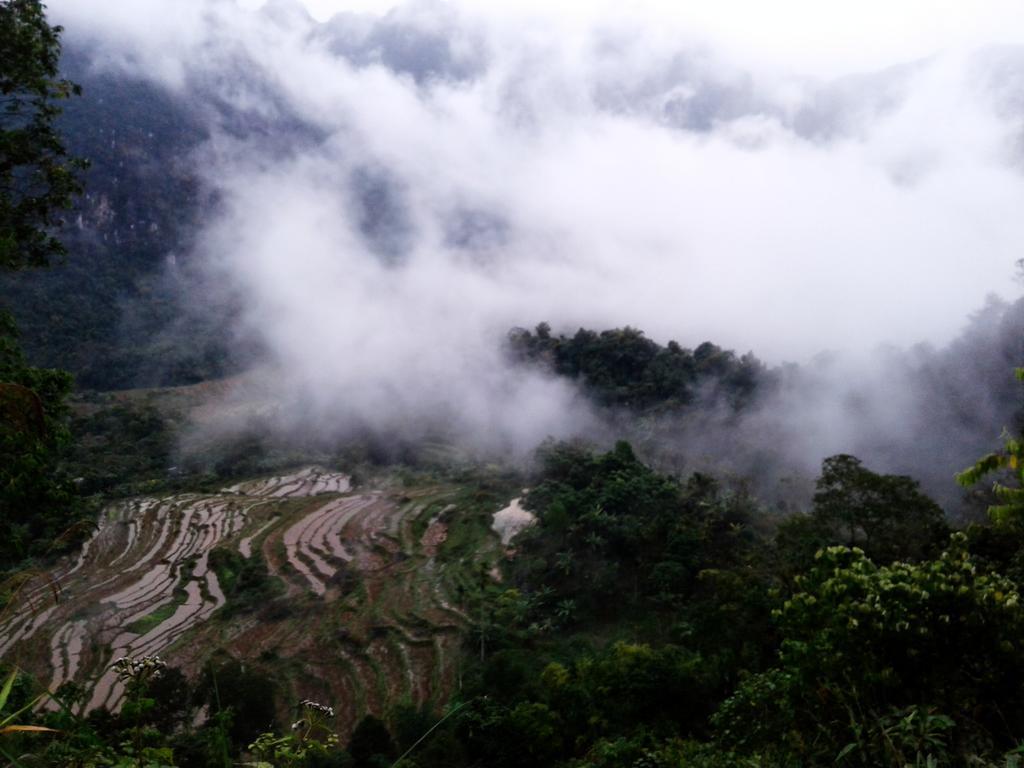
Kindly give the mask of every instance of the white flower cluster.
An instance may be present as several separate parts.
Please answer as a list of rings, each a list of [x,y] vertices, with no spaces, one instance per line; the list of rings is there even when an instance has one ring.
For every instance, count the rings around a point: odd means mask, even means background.
[[[123,656],[114,661],[110,666],[116,673],[119,679],[124,682],[145,676],[154,679],[160,677],[167,664],[157,655],[134,658]]]
[[[300,702],[300,706],[308,710],[313,710],[329,717],[335,717],[335,712],[333,707],[315,702],[311,700],[307,699]]]

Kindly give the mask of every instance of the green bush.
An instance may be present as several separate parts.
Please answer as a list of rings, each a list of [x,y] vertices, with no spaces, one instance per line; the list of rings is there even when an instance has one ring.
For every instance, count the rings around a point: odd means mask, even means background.
[[[917,564],[900,562],[878,567],[859,550],[834,546],[820,552],[814,569],[797,580],[798,591],[775,612],[782,640],[779,662],[773,669],[749,677],[714,716],[723,742],[736,748],[814,764],[839,758],[870,764],[897,764],[907,756],[894,747],[890,730],[912,714],[915,723],[927,723],[935,751],[953,754],[997,754],[1024,739],[1024,610],[1015,583],[997,574],[983,572],[966,550],[966,537],[956,533],[940,557]]]

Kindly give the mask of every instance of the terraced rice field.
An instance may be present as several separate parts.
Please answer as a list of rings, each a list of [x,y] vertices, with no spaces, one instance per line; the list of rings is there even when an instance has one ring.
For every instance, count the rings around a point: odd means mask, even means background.
[[[88,692],[79,709],[120,708],[126,692],[109,665],[117,657],[155,654],[195,676],[214,652],[263,665],[294,697],[330,701],[339,712],[339,728],[346,731],[365,711],[381,712],[400,698],[417,702],[445,699],[457,683],[461,637],[468,619],[459,604],[471,571],[481,558],[493,560],[501,552],[498,536],[488,533],[473,547],[447,559],[439,556],[448,543],[449,526],[460,523],[459,488],[434,485],[397,494],[371,490],[353,491],[347,476],[309,467],[293,474],[241,483],[212,494],[188,494],[124,501],[107,509],[97,530],[78,555],[61,564],[50,576],[27,583],[0,620],[0,656],[30,670],[53,690],[68,680],[82,684]],[[236,560],[263,559],[278,596],[234,612],[209,558],[216,549],[229,549]]]

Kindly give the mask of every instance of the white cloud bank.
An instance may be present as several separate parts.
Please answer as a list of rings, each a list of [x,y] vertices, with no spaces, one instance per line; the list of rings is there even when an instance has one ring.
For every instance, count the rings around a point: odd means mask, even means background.
[[[384,15],[341,14],[320,25],[299,5],[277,0],[254,12],[226,0],[51,1],[51,10],[72,36],[100,44],[99,64],[154,77],[193,103],[226,102],[263,122],[262,132],[221,131],[201,155],[202,174],[224,201],[203,235],[201,253],[214,274],[245,297],[245,327],[263,338],[283,392],[297,393],[315,422],[370,414],[383,427],[442,412],[456,413],[464,431],[500,434],[518,444],[569,431],[578,418],[565,385],[507,370],[497,346],[507,328],[547,320],[556,328],[632,326],[691,347],[707,339],[773,360],[804,359],[824,348],[864,353],[879,344],[948,341],[990,290],[1007,291],[1024,239],[1024,12],[1014,3],[951,4],[726,3],[665,14],[666,5],[522,4],[410,3]]]

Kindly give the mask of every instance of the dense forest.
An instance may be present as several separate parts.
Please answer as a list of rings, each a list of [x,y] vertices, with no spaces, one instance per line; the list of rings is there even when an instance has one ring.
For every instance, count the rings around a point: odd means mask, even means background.
[[[178,301],[203,281],[183,257],[208,199],[183,160],[205,139],[202,119],[157,89],[90,72],[83,59],[61,55],[60,35],[37,0],[0,0],[0,270],[0,700],[0,758],[9,766],[466,768],[511,766],[598,768],[886,766],[1010,768],[1024,763],[1024,451],[1022,409],[1024,303],[990,303],[949,347],[891,354],[883,376],[914,394],[907,419],[883,432],[862,390],[849,389],[843,417],[866,426],[854,434],[855,453],[802,449],[792,414],[834,388],[829,361],[772,366],[705,341],[694,348],[651,340],[638,328],[557,332],[546,323],[509,332],[503,352],[513,365],[572,385],[598,419],[578,440],[546,440],[525,460],[475,456],[439,438],[414,443],[375,434],[285,443],[255,416],[236,443],[199,456],[183,448],[183,436],[218,378],[238,371],[251,346],[228,354],[223,324],[235,309],[226,295],[218,315],[190,316]],[[102,612],[69,586],[107,535],[123,552],[102,565],[115,571],[151,567],[138,593],[117,589],[115,633],[74,636]],[[194,607],[204,616],[166,647],[188,663],[169,664],[162,649],[107,659],[116,644],[150,638]],[[294,699],[296,679],[325,690],[354,669],[374,683],[344,689],[345,700]],[[71,617],[47,647],[31,635],[59,608]],[[100,121],[78,103],[74,72],[106,108]],[[509,509],[528,521],[506,539],[492,521]],[[98,679],[74,679],[73,666],[104,658]],[[39,659],[67,673],[58,686],[34,672]],[[163,573],[169,598],[138,608]],[[225,113],[228,131],[273,131]],[[358,514],[368,519],[359,541],[340,538]],[[135,545],[147,551],[137,565],[116,565]],[[409,679],[426,667],[435,680]],[[291,495],[304,482],[318,492]]]
[[[664,347],[647,338],[639,329],[627,328],[598,332],[581,328],[572,337],[552,336],[550,325],[542,323],[532,332],[517,328],[510,333],[509,342],[512,353],[524,361],[547,364],[556,374],[583,381],[587,393],[602,405],[625,407],[638,412],[684,407],[699,402],[706,403],[721,400],[738,411],[759,392],[771,387],[774,379],[763,364],[750,354],[737,357],[734,352],[722,349],[708,341],[691,351],[672,340]]]

